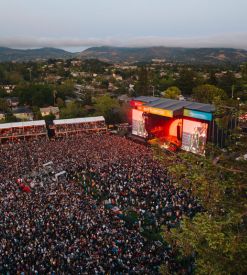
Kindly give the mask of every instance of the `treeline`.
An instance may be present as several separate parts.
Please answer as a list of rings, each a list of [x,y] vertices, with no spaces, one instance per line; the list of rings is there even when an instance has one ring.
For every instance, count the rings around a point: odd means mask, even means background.
[[[233,97],[235,98],[240,97],[243,101],[247,101],[247,63],[245,63],[237,70],[241,75],[238,79],[230,68],[224,68],[206,67],[198,68],[186,66],[176,66],[169,68],[165,68],[165,71],[163,75],[159,74],[162,67],[156,70],[150,70],[148,65],[141,66],[138,71],[138,80],[135,86],[135,95],[152,95],[153,90],[157,94],[164,91],[170,87],[175,86],[179,88],[184,96],[191,97],[193,94],[193,89],[199,86],[206,84],[213,85],[225,91],[227,97]]]
[[[231,146],[224,150],[220,150],[212,145],[208,145],[206,157],[202,157],[182,152],[175,155],[166,155],[159,153],[158,149],[154,150],[156,156],[165,166],[176,187],[181,189],[185,188],[190,191],[196,200],[200,203],[202,210],[193,217],[184,217],[180,225],[170,230],[163,228],[163,239],[172,246],[176,255],[176,264],[178,268],[177,274],[245,274],[247,269],[247,186],[246,161],[244,158],[247,148],[247,137],[237,130],[232,133],[231,137],[233,142]],[[162,266],[161,270],[163,274],[171,274],[171,267],[167,266]]]

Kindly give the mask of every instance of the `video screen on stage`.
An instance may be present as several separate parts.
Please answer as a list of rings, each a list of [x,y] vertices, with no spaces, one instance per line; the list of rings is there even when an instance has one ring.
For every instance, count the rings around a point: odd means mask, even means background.
[[[201,155],[205,155],[205,147],[207,138],[207,134],[208,124],[199,121],[195,121],[184,119],[183,122],[182,146],[182,149],[188,151]]]
[[[145,128],[145,122],[143,116],[143,112],[135,109],[133,109],[132,112],[132,133],[133,135],[137,135],[141,137],[147,137],[148,134]]]

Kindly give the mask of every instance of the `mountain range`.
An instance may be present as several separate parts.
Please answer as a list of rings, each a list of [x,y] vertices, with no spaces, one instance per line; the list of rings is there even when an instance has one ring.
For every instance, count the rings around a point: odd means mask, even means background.
[[[50,48],[30,49],[24,50],[7,48],[5,47],[0,47],[0,62],[9,62],[14,61],[19,62],[34,61],[38,60],[57,59],[61,59],[59,58],[66,59],[73,58],[75,54],[62,50],[63,49]]]
[[[148,62],[154,59],[162,59],[168,62],[174,62],[190,64],[191,63],[217,64],[220,63],[241,63],[247,61],[247,51],[243,50],[228,48],[188,48],[166,47],[133,48],[107,47],[92,47],[80,53],[79,56],[80,58],[85,59],[93,58],[108,62],[117,63],[127,62],[131,63],[138,62]]]
[[[173,62],[191,64],[237,64],[247,62],[247,51],[242,49],[224,48],[189,48],[167,47],[157,47],[135,48],[111,47],[104,46],[100,47],[92,47],[78,53],[72,53],[64,50],[53,48],[30,49],[26,50],[15,49],[0,47],[0,62],[12,61],[21,62],[52,59],[62,59],[79,58],[83,60],[88,59],[99,59],[99,60],[111,63],[124,63],[149,62],[155,59],[165,60],[167,62]]]

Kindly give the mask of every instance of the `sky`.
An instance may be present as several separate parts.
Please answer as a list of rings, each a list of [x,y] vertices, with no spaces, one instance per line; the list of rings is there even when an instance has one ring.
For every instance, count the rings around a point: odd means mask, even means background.
[[[132,47],[165,46],[192,47],[229,47],[247,49],[247,0],[0,0],[0,46],[15,48],[57,47],[72,51],[79,51],[92,46],[103,46],[101,45]]]

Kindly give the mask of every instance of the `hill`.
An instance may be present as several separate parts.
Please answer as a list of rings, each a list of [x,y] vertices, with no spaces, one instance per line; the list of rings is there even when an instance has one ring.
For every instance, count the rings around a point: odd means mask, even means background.
[[[12,61],[21,62],[30,61],[52,59],[63,59],[72,58],[76,55],[69,52],[60,49],[52,48],[51,48],[29,49],[25,50],[6,48],[4,47],[0,47],[0,62],[7,62]]]
[[[211,64],[225,64],[223,63],[235,64],[245,62],[247,62],[247,50],[224,48],[187,48],[165,47],[134,48],[110,47],[103,47],[93,47],[86,50],[80,53],[79,57],[83,59],[98,59],[106,62],[117,63],[127,62],[131,63],[140,62],[148,62],[154,59],[165,59],[166,62],[174,62],[190,64],[190,63]]]
[[[167,62],[173,62],[191,64],[237,64],[247,62],[247,51],[245,50],[228,48],[188,48],[166,47],[157,47],[135,48],[113,47],[101,46],[103,47],[92,47],[80,53],[72,53],[61,49],[53,48],[30,49],[24,50],[0,47],[0,62],[5,62],[12,61],[21,62],[52,59],[59,59],[80,58],[84,60],[89,59],[97,59],[109,63],[121,63],[126,62],[130,63],[143,62],[149,62],[153,59],[163,59]]]

